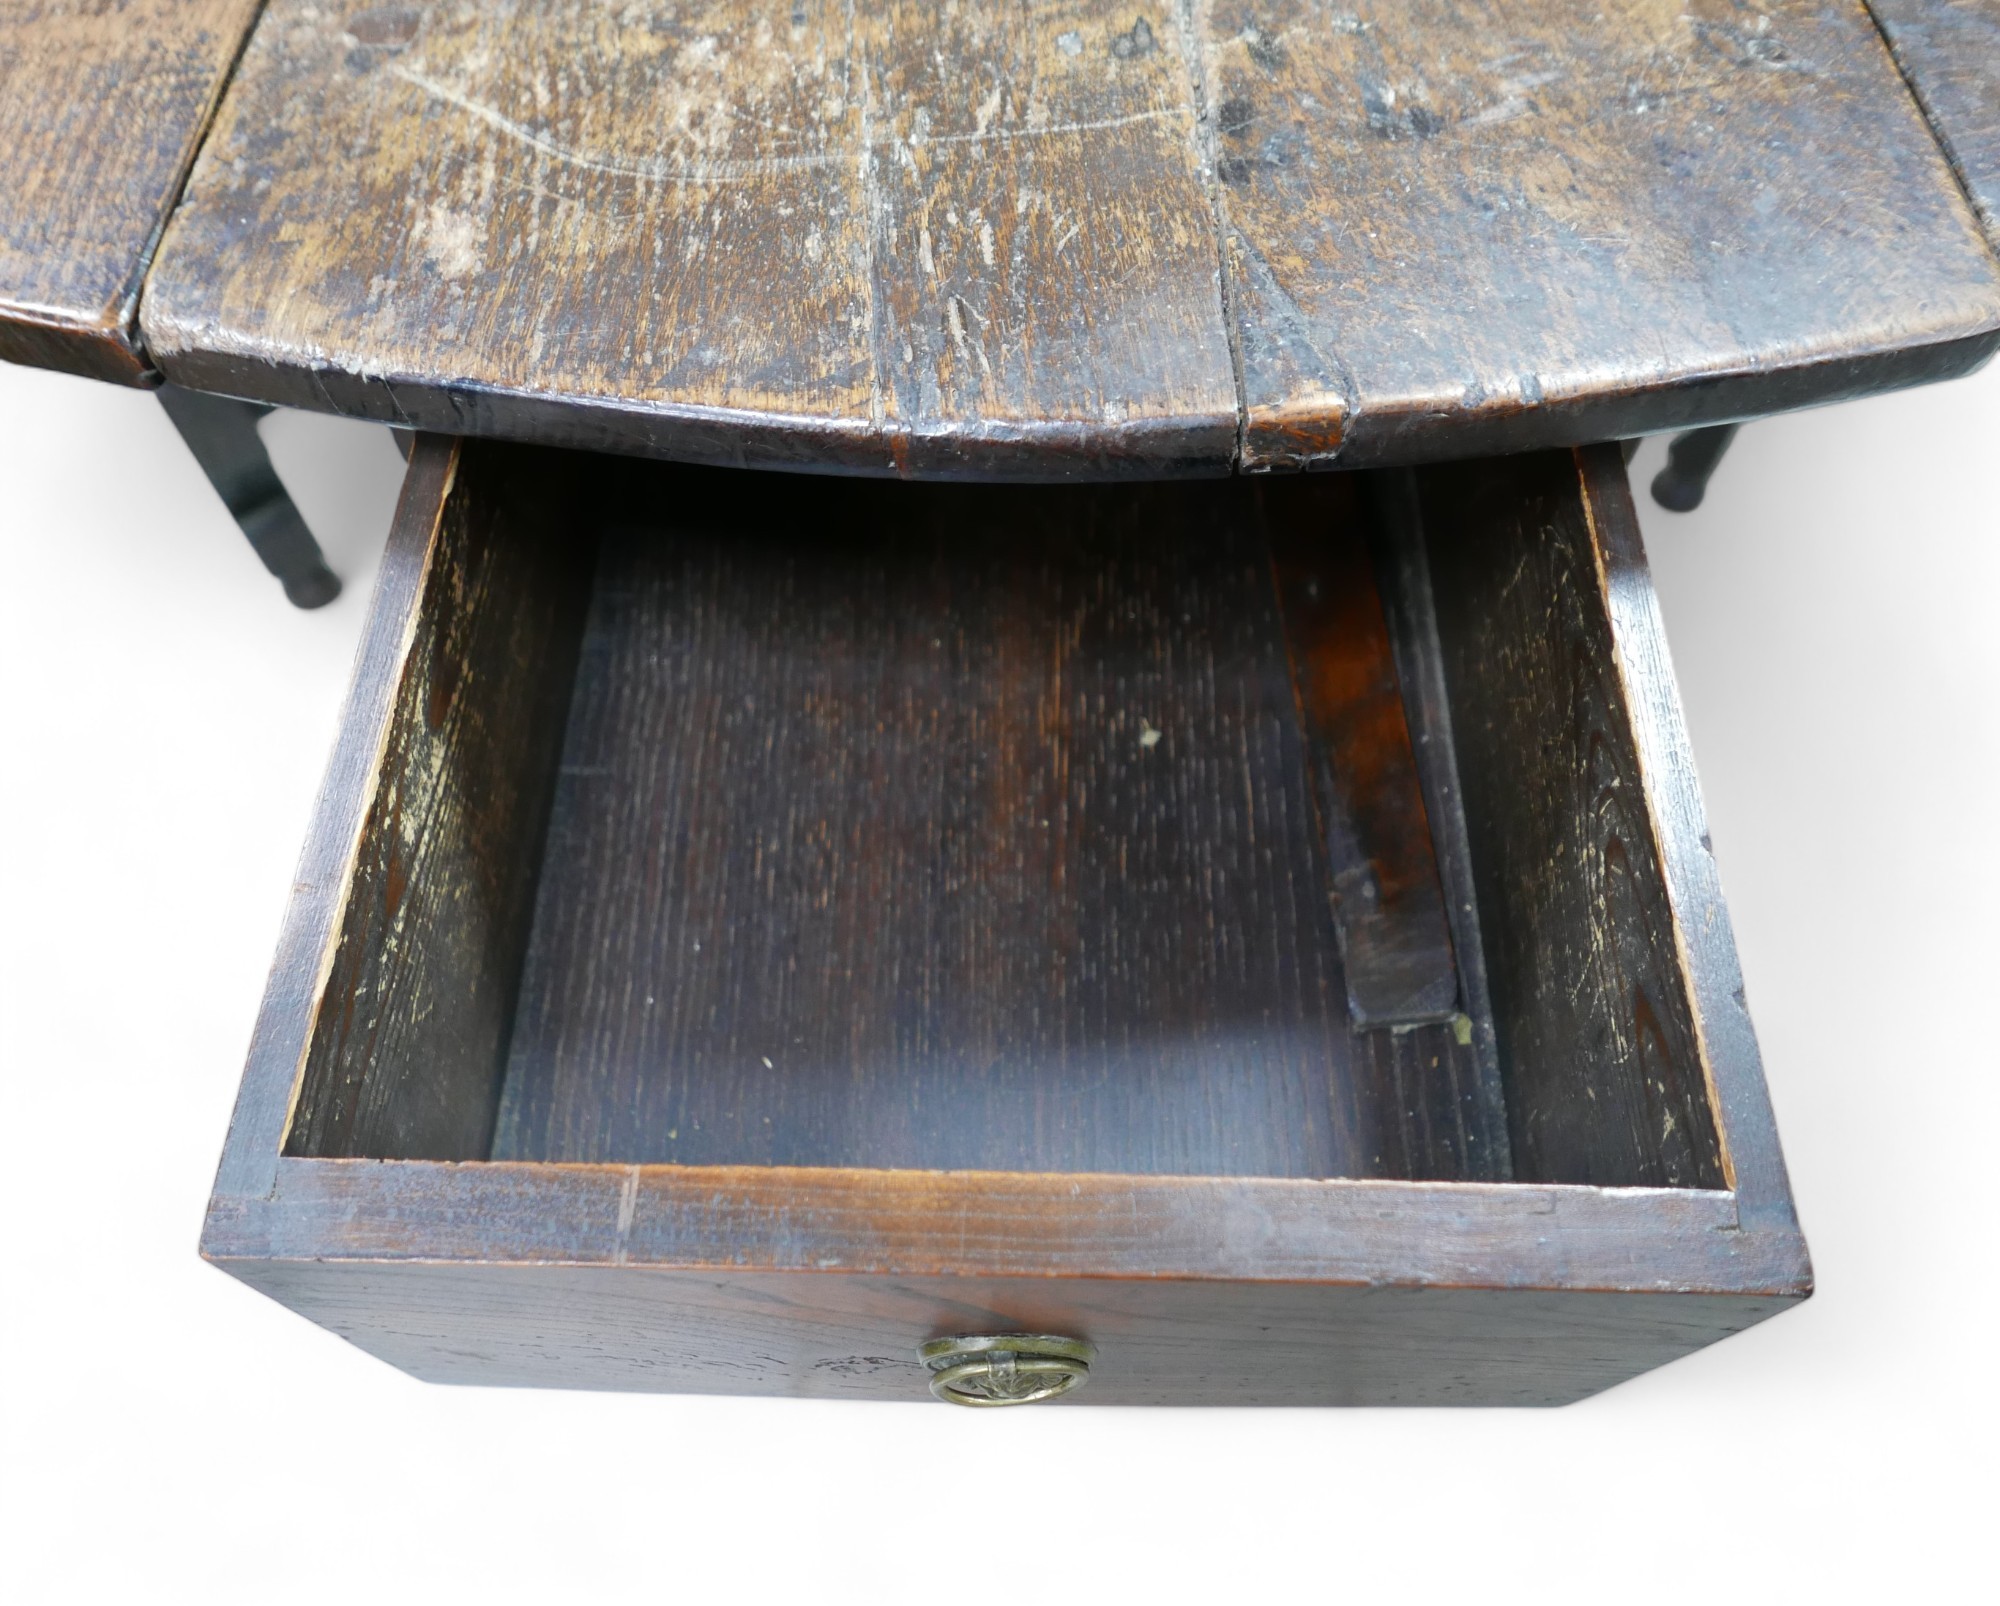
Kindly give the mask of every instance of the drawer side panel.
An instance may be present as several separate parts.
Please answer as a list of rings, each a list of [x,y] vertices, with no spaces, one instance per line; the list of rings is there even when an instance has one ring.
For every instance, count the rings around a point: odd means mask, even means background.
[[[477,444],[467,450],[434,536],[365,822],[286,1145],[287,1154],[455,1159],[484,1157],[490,1142],[554,772],[594,555],[594,516],[577,504],[572,479],[550,454]]]
[[[1620,674],[1596,538],[1576,458],[1556,453],[1428,470],[1416,477],[1444,651],[1509,1115],[1516,1179],[1621,1186],[1726,1187],[1725,1169],[1626,684]]]

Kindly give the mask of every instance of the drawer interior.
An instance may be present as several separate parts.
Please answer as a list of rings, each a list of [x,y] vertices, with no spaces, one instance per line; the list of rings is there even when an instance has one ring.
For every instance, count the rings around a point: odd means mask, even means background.
[[[356,694],[383,700],[385,736],[285,1141],[292,1156],[1724,1185],[1722,1159],[1594,543],[1571,453],[1404,474],[1085,488],[915,485],[644,465],[467,442],[426,544],[413,615],[374,633]]]

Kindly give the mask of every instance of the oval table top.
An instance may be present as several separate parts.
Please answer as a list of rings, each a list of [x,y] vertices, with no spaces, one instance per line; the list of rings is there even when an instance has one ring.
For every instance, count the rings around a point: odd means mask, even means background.
[[[244,53],[161,240],[124,346],[135,376],[424,428],[756,466],[961,478],[1147,477],[1372,466],[1629,436],[1821,402],[1966,371],[2000,344],[2000,264],[1869,13],[1851,0],[1077,0],[1010,6],[907,0],[337,4],[269,0]],[[197,131],[208,102],[187,92],[143,115],[163,153],[174,117]],[[0,245],[0,322],[21,276]],[[13,190],[0,194],[0,241],[21,233]],[[123,12],[155,25],[158,0],[128,0]],[[1989,9],[2000,0],[1895,0]]]

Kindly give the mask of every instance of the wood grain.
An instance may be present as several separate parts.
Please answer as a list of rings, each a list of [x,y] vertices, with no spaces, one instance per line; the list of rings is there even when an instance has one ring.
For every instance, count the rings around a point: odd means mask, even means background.
[[[631,509],[604,540],[512,1048],[496,1158],[1330,1176],[1492,1176],[1501,1114],[1469,1105],[1471,1054],[1439,1026],[1380,1043],[1350,1028],[1326,845],[1315,816],[1272,569],[1273,540],[1361,554],[1324,575],[1371,598],[1381,659],[1388,653],[1351,487],[971,491],[635,471]],[[1359,772],[1375,763],[1364,741],[1410,748],[1387,662],[1387,732],[1325,731],[1332,767]],[[1380,857],[1430,879],[1449,1015],[1455,990],[1427,840]]]
[[[491,432],[700,460],[930,475],[1153,476],[1225,470],[1234,436],[1234,399],[1209,204],[1199,179],[1189,78],[1171,30],[1149,30],[1135,48],[1128,6],[1080,0],[1055,10],[806,1],[778,10],[719,0],[679,8],[433,3],[332,11],[304,0],[276,0],[259,29],[148,289],[147,335],[176,381],[458,432]]]
[[[459,482],[426,537],[425,601],[394,673],[394,710],[375,764],[371,795],[286,1144],[286,1153],[477,1158],[488,1153],[552,780],[589,583],[589,544],[578,539],[565,466],[533,451],[474,443],[458,462]]]
[[[1652,818],[1674,924],[1697,1023],[1711,1106],[1716,1111],[1725,1180],[1734,1189],[1745,1230],[1796,1228],[1790,1191],[1728,914],[1668,651],[1664,626],[1646,562],[1632,493],[1619,450],[1600,448],[1578,453],[1586,518],[1596,546],[1610,631],[1617,649],[1614,661]]]
[[[515,528],[509,547],[615,555],[598,569],[593,628],[651,607],[662,623],[725,617],[729,588],[688,582],[789,569],[796,642],[757,636],[739,691],[813,673],[787,659],[829,658],[853,698],[857,641],[832,627],[923,591],[926,575],[980,582],[1009,509],[1032,508],[1036,541],[1007,542],[1002,573],[1041,576],[1061,552],[1143,600],[1178,575],[1216,576],[1218,560],[1301,514],[1354,506],[1342,481],[1262,481],[1137,493],[842,486],[652,466],[589,464],[605,480],[594,495],[557,458],[541,458],[560,496],[507,477],[518,455],[420,440],[371,615],[347,725],[318,812],[203,1235],[203,1253],[231,1272],[421,1378],[486,1383],[920,1399],[915,1344],[944,1332],[1050,1328],[1099,1343],[1103,1365],[1082,1403],[1560,1403],[1765,1319],[1811,1292],[1617,448],[1378,478],[1360,505],[1390,550],[1387,606],[1401,648],[1433,631],[1437,649],[1410,655],[1427,807],[1443,823],[1441,864],[1455,920],[1470,905],[1486,938],[1459,948],[1476,956],[1524,933],[1585,999],[1548,998],[1548,979],[1493,964],[1502,1045],[1560,1051],[1560,1063],[1505,1062],[1529,1124],[1523,1173],[1663,1174],[1679,1163],[1644,1122],[1575,1112],[1650,1096],[1632,1087],[1630,1056],[1594,1036],[1606,1010],[1638,1016],[1588,962],[1657,991],[1654,1016],[1680,1012],[1665,1057],[1640,1055],[1641,1070],[1677,1096],[1698,1081],[1710,1092],[1725,1189],[1560,1182],[1332,1180],[1295,1176],[288,1157],[279,1152],[304,1051],[343,991],[327,985],[348,920],[374,903],[392,736],[439,681],[438,645],[491,662],[491,632],[438,629],[459,583],[445,556],[474,533],[463,521],[526,517],[561,540]],[[1505,1131],[1477,1152],[1464,1111],[1413,1084],[1411,1106],[1389,1095],[1421,1060],[1351,1064],[1353,1098],[1408,1158],[1456,1142],[1504,1176]],[[1210,653],[1228,588],[1176,620],[1100,609],[1065,650],[1071,684],[1092,656],[1129,667],[1147,640]],[[480,1109],[491,1078],[462,1076],[456,1044],[390,1033],[386,1086],[421,1108],[434,1062],[462,1108]],[[536,676],[461,678],[456,717],[498,732],[534,705]],[[636,651],[624,677],[596,674],[582,654],[575,711],[621,698],[642,713],[656,697]],[[437,940],[380,944],[384,974],[487,963],[471,944]],[[951,599],[1000,643],[1007,596],[1032,600],[1047,587],[968,584]],[[1588,816],[1622,843],[1556,828],[1540,866],[1522,848],[1551,799],[1555,811]],[[805,584],[817,535],[864,583],[854,597]],[[1061,508],[1142,507],[1156,533],[1155,580],[1135,586],[1147,553],[1133,526]],[[1510,705],[1467,656],[1527,665],[1537,696]],[[1018,653],[1022,698],[994,730],[1036,728],[1043,670]],[[740,850],[754,856],[781,803],[740,792]],[[678,603],[632,585],[652,549],[681,566]],[[1607,784],[1591,799],[1557,795],[1579,748]],[[506,861],[532,829],[522,825],[459,839]],[[853,762],[787,743],[802,805],[816,764]],[[625,862],[635,908],[665,884],[643,855]],[[533,577],[476,609],[532,615]],[[778,730],[796,737],[836,711],[824,699]],[[899,609],[913,663],[932,617]],[[688,725],[755,746],[687,700]],[[907,593],[889,597],[883,550],[898,548]],[[988,802],[1034,766],[989,769]],[[763,897],[796,895],[766,854]],[[671,630],[652,640],[661,658],[695,656]],[[1404,1055],[1418,1034],[1362,1033]],[[1454,891],[1455,867],[1470,861],[1476,896]],[[474,744],[435,744],[442,770]],[[897,728],[897,699],[878,699],[877,720]],[[413,878],[451,855],[410,856]]]
[[[1572,454],[1553,453],[1424,471],[1417,479],[1452,712],[1518,1179],[1693,1187],[1724,1186],[1723,1159],[1660,852],[1657,825],[1618,663],[1596,518],[1623,515],[1622,543],[1638,546],[1630,508],[1585,503],[1583,476]]]
[[[1979,216],[1995,249],[2000,251],[2000,0],[1867,0],[1870,8]]]
[[[148,383],[155,377],[136,337],[136,317],[143,275],[235,57],[259,10],[260,0],[11,0],[0,8],[0,358],[130,384]]]
[[[285,1161],[268,1196],[215,1201],[203,1251],[224,1268],[420,1378],[471,1383],[916,1400],[924,1397],[915,1346],[941,1333],[1048,1329],[1097,1342],[1103,1363],[1079,1404],[1554,1404],[1579,1397],[1776,1314],[1811,1292],[1811,1274],[1795,1229],[1744,1230],[1727,1193],[1219,1178],[1064,1177],[761,1168],[615,1167]]]
[[[1365,527],[1348,481],[1342,481],[1343,502],[1324,499],[1346,516],[1293,521],[1273,533],[1274,570],[1320,828],[1326,842],[1351,1018],[1360,1027],[1381,1028],[1452,1019],[1459,1010],[1459,985],[1443,890],[1398,671]]]
[[[1377,470],[1362,476],[1377,585],[1388,628],[1444,901],[1460,1001],[1470,1031],[1477,1107],[1505,1108],[1497,1038],[1477,905],[1477,894],[1451,708],[1414,470]],[[1504,1177],[1512,1177],[1510,1153]]]
[[[819,1167],[718,1167],[274,1159],[266,1194],[219,1193],[209,1215],[209,1247],[229,1256],[552,1260],[661,1270],[838,1271],[885,1276],[1212,1278],[1438,1288],[1508,1282],[1589,1292],[1788,1292],[1807,1280],[1798,1239],[1773,1223],[1746,1228],[1731,1192],[1566,1185],[1076,1174],[904,1171]]]
[[[1426,1289],[1032,1277],[1011,1280],[652,1271],[607,1267],[221,1260],[224,1269],[393,1365],[426,1381],[497,1386],[920,1402],[928,1397],[916,1346],[933,1336],[1028,1331],[1084,1335],[1098,1348],[1089,1385],[1064,1406],[1360,1407],[1545,1406],[1568,1404],[1768,1319],[1797,1303],[1800,1294],[1588,1293],[1490,1287]]]
[[[1244,415],[1243,467],[1364,466],[1613,438],[1764,412],[1964,371],[1992,351],[2000,323],[2000,279],[1967,208],[1860,6],[1840,0],[1332,0],[1198,0]]]
[[[443,437],[420,436],[411,441],[406,474],[376,578],[336,738],[292,885],[292,892],[249,1050],[216,1184],[218,1196],[259,1196],[271,1192],[283,1148],[291,1137],[302,1072],[315,1033],[376,791],[387,730],[395,718],[416,640],[415,617],[430,571],[432,548],[456,479],[462,443]]]
[[[719,0],[668,11],[570,1],[498,8],[445,0],[331,12],[307,0],[275,0],[253,43],[147,288],[145,337],[176,382],[399,423],[713,462],[948,478],[1105,479],[1414,461],[1639,434],[1835,399],[1966,371],[2000,343],[2000,271],[1872,25],[1848,0],[1616,0],[1318,0],[1296,7],[1214,0],[1155,10],[1090,0],[1027,9],[806,1],[780,12]]]

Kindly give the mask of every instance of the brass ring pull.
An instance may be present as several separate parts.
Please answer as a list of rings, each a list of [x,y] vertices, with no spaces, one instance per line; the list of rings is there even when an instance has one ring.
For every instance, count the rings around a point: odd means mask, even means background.
[[[930,1390],[938,1399],[965,1406],[982,1407],[1021,1405],[1057,1397],[1080,1387],[1087,1379],[1096,1350],[1084,1341],[1054,1335],[1008,1334],[989,1336],[959,1336],[932,1340],[921,1347],[920,1356],[931,1372]]]

